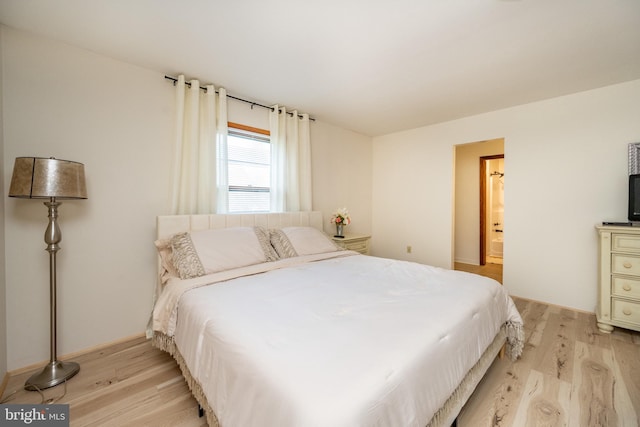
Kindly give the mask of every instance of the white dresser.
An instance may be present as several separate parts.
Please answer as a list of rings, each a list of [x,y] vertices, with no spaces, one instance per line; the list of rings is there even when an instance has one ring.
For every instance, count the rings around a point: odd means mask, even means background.
[[[597,226],[599,237],[599,281],[598,302],[596,313],[598,329],[603,332],[611,332],[614,326],[640,331],[640,227],[610,226]]]
[[[341,247],[345,249],[359,252],[365,255],[369,255],[369,241],[371,236],[367,235],[351,234],[346,234],[344,238],[332,237],[333,241]]]

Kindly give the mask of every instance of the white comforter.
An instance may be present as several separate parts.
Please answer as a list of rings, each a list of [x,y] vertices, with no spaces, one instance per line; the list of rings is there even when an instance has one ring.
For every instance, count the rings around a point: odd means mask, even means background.
[[[248,275],[209,286],[200,286],[203,279],[187,286],[174,283],[167,286],[184,287],[170,300],[177,299],[175,343],[193,377],[198,381],[222,427],[403,426],[424,426],[455,389],[466,373],[477,361],[504,323],[521,324],[521,319],[512,301],[499,283],[485,277],[412,263],[358,255],[347,256],[343,253],[337,258],[297,264],[289,259],[287,268],[268,267],[272,271]],[[173,308],[155,307],[162,312],[154,329],[171,336],[174,332],[162,327],[162,318],[171,315]]]

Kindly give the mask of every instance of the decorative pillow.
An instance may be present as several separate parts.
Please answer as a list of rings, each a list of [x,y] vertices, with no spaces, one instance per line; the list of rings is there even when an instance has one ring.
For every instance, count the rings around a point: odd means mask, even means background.
[[[338,246],[324,233],[312,227],[285,227],[285,228],[270,231],[271,243],[280,258],[332,252],[343,250]]]
[[[181,279],[188,279],[198,277],[205,274],[205,270],[195,248],[189,232],[175,234],[170,240],[172,252],[172,262]]]
[[[271,244],[270,239],[270,231],[260,226],[255,226],[253,228],[266,257],[266,261],[270,261],[269,262],[278,260],[279,256]]]
[[[279,229],[271,229],[270,232],[270,238],[271,244],[280,259],[294,257],[299,256],[293,247],[293,246],[283,231]]]
[[[161,269],[160,274],[161,284],[164,285],[168,280],[172,276],[176,277],[180,277],[178,272],[175,267],[173,261],[171,244],[169,239],[159,239],[154,242],[161,260]]]

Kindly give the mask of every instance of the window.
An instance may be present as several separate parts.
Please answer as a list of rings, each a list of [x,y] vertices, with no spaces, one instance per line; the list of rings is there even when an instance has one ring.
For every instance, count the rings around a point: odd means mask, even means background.
[[[228,149],[228,182],[229,186],[228,199],[228,209],[230,213],[253,212],[270,212],[270,172],[271,150],[269,132],[236,124],[229,123],[229,129],[227,141]]]

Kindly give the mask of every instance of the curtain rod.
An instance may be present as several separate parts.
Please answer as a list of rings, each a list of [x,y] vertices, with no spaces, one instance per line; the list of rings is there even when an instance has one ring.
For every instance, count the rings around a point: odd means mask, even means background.
[[[233,96],[227,94],[227,97],[235,100],[250,104],[252,109],[255,106],[267,109],[273,111],[275,108],[258,103],[240,98]],[[177,78],[165,75],[165,79],[173,81],[174,86],[178,80]],[[191,83],[185,81],[185,84],[191,88]],[[199,88],[206,91],[208,88],[200,86]],[[309,121],[315,121],[315,118],[309,117]],[[293,116],[293,112],[286,112],[291,116]],[[302,115],[298,115],[299,118],[302,118]],[[214,91],[217,93],[219,91]]]

